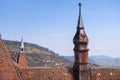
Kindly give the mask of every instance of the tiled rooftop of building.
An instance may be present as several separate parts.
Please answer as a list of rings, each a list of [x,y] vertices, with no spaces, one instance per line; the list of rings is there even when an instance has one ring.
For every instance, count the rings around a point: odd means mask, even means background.
[[[19,71],[21,74],[23,78],[23,80],[73,80],[72,72],[67,68],[62,68],[58,67],[60,68],[25,68],[19,69]]]
[[[120,68],[107,68],[103,67],[105,68],[100,67],[98,68],[93,68],[91,71],[91,76],[92,80],[120,80]]]
[[[0,41],[0,80],[20,80],[19,75],[18,77],[16,69],[9,54],[6,48],[6,46],[5,46],[3,41],[2,40],[1,38]]]
[[[9,53],[6,48],[3,41],[2,40],[1,38],[0,40],[0,80],[74,80],[73,75],[73,73],[72,68],[58,67],[27,67],[29,66],[24,67],[20,66],[20,65],[13,61],[12,60],[9,54]],[[120,68],[105,68],[99,67],[95,67],[91,69],[91,80],[120,80],[120,75],[119,77],[120,72]]]

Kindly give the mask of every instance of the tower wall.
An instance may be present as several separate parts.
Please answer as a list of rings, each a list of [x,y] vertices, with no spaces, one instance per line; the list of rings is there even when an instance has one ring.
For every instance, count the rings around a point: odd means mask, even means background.
[[[88,63],[88,52],[82,53],[76,52],[75,55],[75,63]]]
[[[74,46],[74,50],[75,60],[73,68],[74,76],[75,80],[90,80],[90,70],[89,72],[90,68],[88,62],[88,49],[89,51],[88,46],[88,38],[84,30],[84,27],[81,14],[81,4],[79,4],[79,15],[77,29],[76,33],[73,39]]]

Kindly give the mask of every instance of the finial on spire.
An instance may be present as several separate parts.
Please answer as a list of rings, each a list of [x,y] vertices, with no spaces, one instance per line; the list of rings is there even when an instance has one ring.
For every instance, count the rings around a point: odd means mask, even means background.
[[[79,3],[79,7],[80,6],[83,4]]]
[[[79,3],[79,7],[80,6],[83,4]]]
[[[81,5],[83,4],[79,3],[79,18],[81,15]]]

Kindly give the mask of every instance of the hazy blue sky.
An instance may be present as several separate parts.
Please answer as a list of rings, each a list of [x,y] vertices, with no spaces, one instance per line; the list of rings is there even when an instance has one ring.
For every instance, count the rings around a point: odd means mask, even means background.
[[[72,40],[74,35],[76,31],[78,16],[78,3],[82,1],[82,12],[83,22],[85,26],[85,30],[89,38],[89,49],[90,47],[89,55],[103,55],[103,54],[115,57],[120,57],[120,0],[0,0],[0,32],[2,35],[3,39],[15,40],[20,41],[21,37],[23,37],[25,42],[28,42],[35,43],[48,48],[52,50],[61,55],[74,55],[73,49],[73,45]]]

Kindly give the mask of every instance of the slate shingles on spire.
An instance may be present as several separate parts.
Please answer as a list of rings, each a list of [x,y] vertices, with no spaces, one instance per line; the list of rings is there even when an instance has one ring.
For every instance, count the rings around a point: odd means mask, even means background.
[[[81,13],[81,3],[79,3],[79,15],[78,19],[77,30],[75,35],[73,39],[74,44],[75,43],[78,43],[79,41],[84,40],[87,42],[88,42],[88,39],[86,34],[84,30],[84,26]]]
[[[79,12],[78,23],[77,28],[79,28],[83,29],[84,27],[84,26],[81,14],[81,3],[79,3]]]

